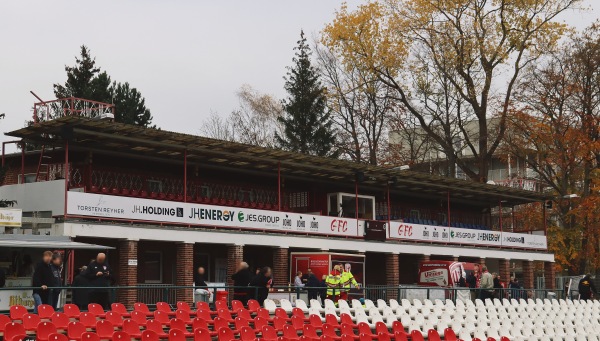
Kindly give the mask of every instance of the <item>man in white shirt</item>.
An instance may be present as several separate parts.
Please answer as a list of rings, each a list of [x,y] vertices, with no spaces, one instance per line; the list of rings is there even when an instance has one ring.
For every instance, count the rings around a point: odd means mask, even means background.
[[[305,286],[305,285],[302,281],[302,272],[300,271],[298,271],[294,280],[294,286],[298,288],[301,288]]]

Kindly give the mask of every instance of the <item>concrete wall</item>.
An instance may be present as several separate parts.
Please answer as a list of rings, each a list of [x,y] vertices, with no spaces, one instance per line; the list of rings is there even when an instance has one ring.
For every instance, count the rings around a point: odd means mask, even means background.
[[[0,188],[0,198],[17,201],[15,208],[21,208],[23,212],[42,211],[52,211],[52,216],[64,215],[64,202],[65,180],[56,180],[52,181],[2,186]]]

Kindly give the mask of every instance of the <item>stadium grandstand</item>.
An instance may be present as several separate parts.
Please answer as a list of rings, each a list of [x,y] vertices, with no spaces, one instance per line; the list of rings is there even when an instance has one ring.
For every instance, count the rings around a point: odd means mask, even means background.
[[[113,122],[113,105],[73,98],[34,104],[34,124],[6,134],[16,139],[3,143],[2,164],[5,170],[0,196],[18,202],[10,211],[19,211],[18,224],[5,224],[0,249],[8,271],[7,286],[24,288],[0,291],[0,309],[10,312],[0,317],[4,340],[18,340],[32,334],[39,340],[159,339],[180,340],[257,340],[458,340],[596,340],[600,333],[599,302],[571,300],[556,284],[553,254],[547,251],[546,226],[527,227],[509,210],[525,204],[545,215],[547,196],[537,192],[428,175],[398,168],[372,166]],[[17,275],[25,257],[37,259],[45,249],[62,252],[67,260],[58,311],[44,304],[32,315],[31,278]],[[88,264],[100,250],[106,254],[112,269],[111,306],[73,304],[72,297],[79,289],[73,283],[78,269]],[[241,262],[253,269],[272,267],[271,290],[261,307],[250,285],[246,303],[232,298],[238,292],[232,278]],[[297,274],[307,273],[328,280],[337,264],[354,274],[357,285],[335,287],[332,299],[309,299],[310,286],[293,284]],[[481,298],[484,288],[458,289],[460,280],[485,267],[502,281],[491,296]],[[202,266],[206,288],[194,287],[196,271]],[[18,153],[4,153],[10,143],[22,147]],[[520,288],[508,288],[513,279],[520,280]],[[336,291],[347,292],[347,300],[337,298]]]

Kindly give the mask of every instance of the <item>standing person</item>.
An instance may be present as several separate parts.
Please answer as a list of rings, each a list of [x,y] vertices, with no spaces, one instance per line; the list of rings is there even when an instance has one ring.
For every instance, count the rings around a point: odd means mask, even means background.
[[[509,285],[511,298],[518,300],[520,297],[520,291],[521,287],[519,282],[517,278],[513,277],[512,277],[510,282]]]
[[[312,270],[309,268],[308,267],[306,274],[303,274],[302,279],[302,283],[307,284],[308,282],[308,280],[311,274],[312,274]]]
[[[110,286],[112,272],[106,260],[106,255],[103,253],[99,253],[94,261],[90,263],[86,271],[85,276],[89,281],[90,287],[94,287],[96,289],[91,289],[90,296],[90,302],[99,304],[106,310],[110,309],[109,289],[102,289]]]
[[[305,286],[302,279],[302,273],[303,272],[299,271],[296,273],[296,277],[294,279],[294,287],[297,288],[301,288]]]
[[[354,277],[351,271],[351,264],[346,262],[345,266],[339,265],[342,269],[341,280],[342,289],[340,293],[340,299],[348,301],[348,294],[350,291],[352,284],[357,290],[360,286]]]
[[[597,293],[595,286],[591,278],[591,274],[586,274],[579,282],[578,289],[580,296],[580,300],[588,300],[592,299],[593,295],[596,295]]]
[[[74,304],[78,306],[80,310],[87,309],[89,301],[89,289],[85,288],[89,286],[89,280],[84,276],[87,266],[82,266],[79,270],[78,274],[75,276],[71,285],[74,289],[72,291],[72,300]]]
[[[471,292],[471,299],[474,303],[479,293],[476,289],[480,288],[479,287],[480,279],[480,268],[479,264],[474,264],[474,269],[472,273],[467,277],[467,282],[468,286],[472,289]]]
[[[325,304],[325,300],[327,297],[327,275],[323,275],[321,278],[321,280],[319,282],[319,288],[320,286],[321,290],[319,290],[319,296],[321,299],[321,304]]]
[[[250,297],[250,289],[245,287],[248,287],[253,278],[252,274],[249,268],[249,265],[245,262],[240,262],[238,266],[237,272],[231,276],[233,281],[234,289],[234,295],[233,299],[241,301],[245,305],[247,305],[248,300]],[[258,275],[254,277],[258,277]]]
[[[262,308],[264,306],[264,302],[268,295],[272,282],[271,275],[272,277],[272,272],[270,267],[264,267],[257,276],[254,277],[250,283],[250,286],[258,288],[257,291],[257,295],[256,299]]]
[[[50,266],[53,276],[53,282],[50,288],[61,287],[62,285],[62,267],[63,269],[62,255],[56,251],[52,256]],[[58,301],[61,290],[57,289],[51,290],[50,303],[56,311],[58,307]]]
[[[464,288],[468,287],[467,282],[465,276],[466,278],[466,274],[463,270],[463,272],[461,272],[460,277],[458,282],[458,286],[462,288]]]
[[[50,297],[50,292],[47,288],[52,285],[54,278],[50,265],[52,258],[52,251],[44,251],[42,260],[37,264],[34,271],[32,279],[32,286],[37,288],[33,289],[34,309],[34,313],[37,314],[37,310],[39,305],[44,304],[48,304]]]
[[[308,279],[306,284],[308,296],[308,300],[314,299],[316,300],[319,295],[320,291],[321,283],[316,276],[312,273],[308,275]]]
[[[325,282],[327,286],[327,298],[333,300],[331,301],[337,302],[340,296],[341,286],[341,270],[338,265],[335,265],[333,269],[326,278]]]
[[[494,291],[494,298],[496,298],[501,299],[505,297],[503,287],[501,282],[501,278],[499,274],[494,273],[493,281]]]
[[[482,272],[480,282],[480,286],[481,290],[480,295],[480,299],[483,301],[488,298],[493,298],[493,293],[494,283],[493,279],[492,274],[490,274],[487,268],[487,266],[483,265],[481,269],[482,269]]]
[[[208,286],[205,281],[205,270],[202,266],[197,269],[197,271],[194,276],[194,286],[202,289],[206,289]]]

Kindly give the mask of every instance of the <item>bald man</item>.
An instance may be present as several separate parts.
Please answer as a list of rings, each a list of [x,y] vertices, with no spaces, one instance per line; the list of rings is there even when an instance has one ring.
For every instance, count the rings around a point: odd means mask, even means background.
[[[94,261],[91,262],[85,272],[85,276],[89,281],[89,287],[110,287],[112,272],[106,260],[106,255],[103,253],[99,253]],[[107,311],[110,307],[109,294],[108,289],[92,289],[90,293],[89,302],[100,304]]]

